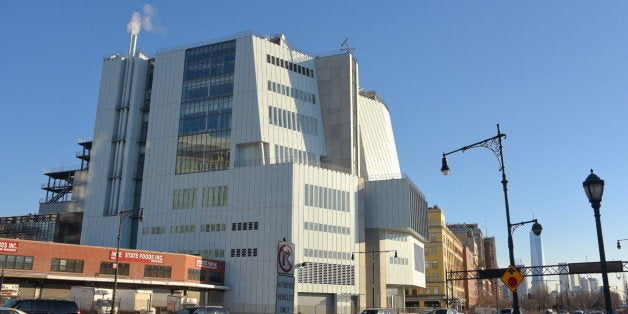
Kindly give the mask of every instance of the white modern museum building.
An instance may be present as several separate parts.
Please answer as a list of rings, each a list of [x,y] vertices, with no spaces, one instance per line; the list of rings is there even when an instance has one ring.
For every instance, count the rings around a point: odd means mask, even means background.
[[[225,304],[234,313],[274,312],[278,241],[294,242],[296,262],[294,312],[311,313],[322,307],[327,313],[353,313],[367,307],[404,307],[404,289],[425,287],[424,245],[428,237],[426,199],[417,187],[401,172],[388,108],[376,93],[360,88],[358,63],[350,50],[324,55],[310,55],[291,48],[282,34],[273,37],[244,34],[203,43],[161,50],[152,58],[136,51],[136,37],[132,36],[130,53],[112,55],[104,59],[87,184],[81,244],[115,247],[120,222],[122,247],[193,254],[226,261],[225,291],[207,291],[206,301]],[[120,212],[134,211],[125,219],[120,219]],[[143,213],[143,221],[136,218],[140,208]]]

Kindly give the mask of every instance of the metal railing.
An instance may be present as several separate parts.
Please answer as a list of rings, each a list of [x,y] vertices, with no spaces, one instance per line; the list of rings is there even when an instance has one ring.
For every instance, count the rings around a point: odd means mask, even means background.
[[[57,181],[59,182],[42,183],[41,187],[42,189],[49,188],[65,188],[71,186],[73,186],[73,183],[66,181]]]
[[[89,157],[91,156],[91,152],[88,150],[84,150],[86,151],[77,151],[75,155],[77,158],[84,157]]]
[[[63,166],[55,168],[50,168],[44,169],[44,174],[47,174],[59,172],[71,171],[80,170],[82,166],[78,165],[70,165],[68,166]]]

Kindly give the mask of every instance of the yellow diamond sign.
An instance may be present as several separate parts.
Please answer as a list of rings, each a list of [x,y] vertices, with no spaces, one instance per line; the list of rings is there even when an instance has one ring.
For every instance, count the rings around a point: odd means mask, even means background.
[[[501,278],[501,280],[510,290],[514,292],[523,280],[524,277],[518,269],[517,269],[512,265],[510,265],[506,271],[504,273]]]

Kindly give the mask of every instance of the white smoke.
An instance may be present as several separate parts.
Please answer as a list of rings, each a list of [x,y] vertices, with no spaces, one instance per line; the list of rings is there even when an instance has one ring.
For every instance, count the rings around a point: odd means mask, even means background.
[[[127,32],[131,33],[133,35],[138,35],[141,29],[141,18],[139,13],[138,12],[134,12],[130,21],[127,26]]]
[[[143,15],[138,12],[134,12],[129,23],[127,25],[127,32],[133,35],[138,35],[143,27],[147,31],[152,31],[157,30],[152,20],[157,10],[156,8],[149,4],[143,4]]]

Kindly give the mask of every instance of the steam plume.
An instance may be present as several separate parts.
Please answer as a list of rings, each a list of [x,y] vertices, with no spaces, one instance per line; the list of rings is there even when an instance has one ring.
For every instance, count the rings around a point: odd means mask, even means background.
[[[157,10],[156,8],[149,4],[143,4],[143,15],[138,12],[134,12],[129,23],[127,25],[127,31],[132,35],[138,35],[143,27],[147,31],[155,31],[155,26],[152,20]]]

